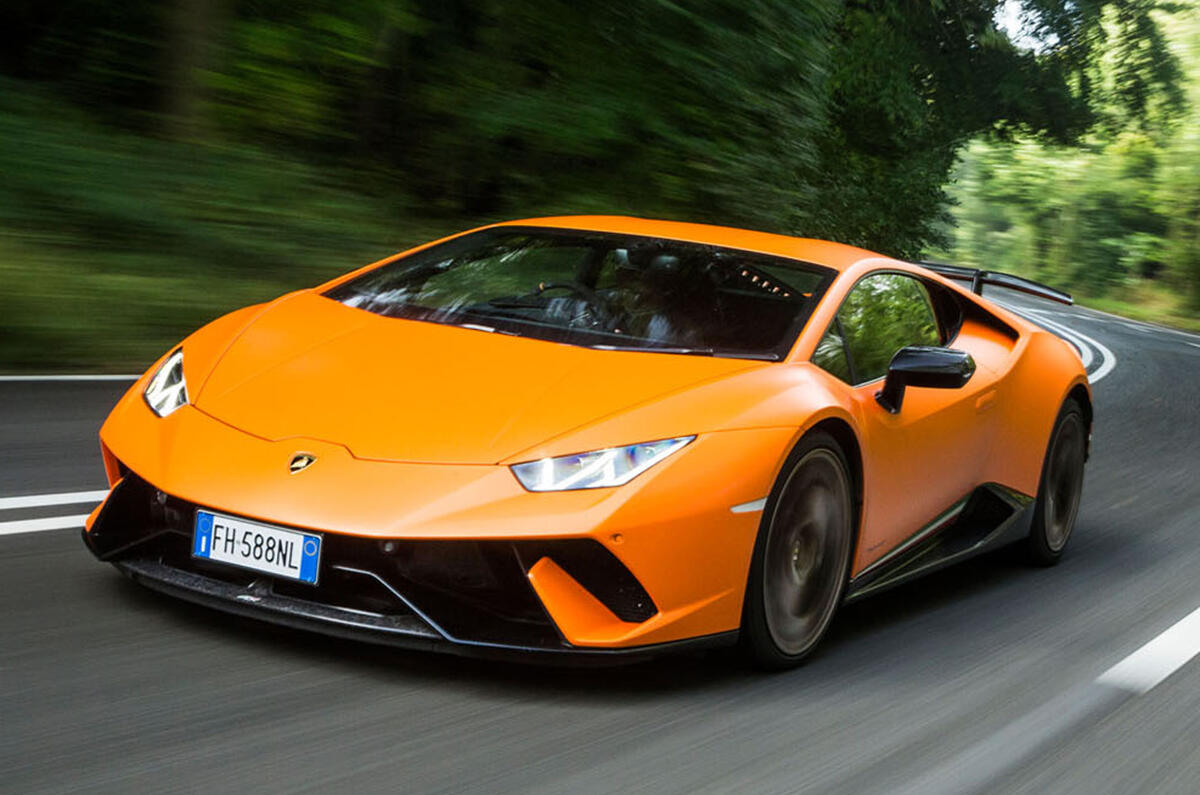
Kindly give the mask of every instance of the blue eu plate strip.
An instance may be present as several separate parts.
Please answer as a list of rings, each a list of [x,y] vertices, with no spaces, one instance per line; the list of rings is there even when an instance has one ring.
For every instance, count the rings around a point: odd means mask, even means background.
[[[210,557],[212,541],[213,515],[199,510],[197,514],[193,551],[194,556],[206,558]]]
[[[320,540],[315,537],[306,536],[303,541],[300,568],[300,580],[305,582],[312,583],[316,582],[320,547]]]

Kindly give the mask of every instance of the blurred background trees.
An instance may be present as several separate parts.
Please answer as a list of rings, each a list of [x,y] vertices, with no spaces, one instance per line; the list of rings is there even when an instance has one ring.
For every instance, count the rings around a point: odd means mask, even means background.
[[[600,3],[552,0],[10,0],[0,13],[0,241],[0,366],[11,368],[75,365],[136,366],[189,328],[236,305],[308,284],[436,234],[491,220],[546,213],[605,212],[705,221],[836,239],[908,258],[928,253],[1026,272],[1098,295],[1130,278],[1169,278],[1194,292],[1200,281],[1200,173],[1197,169],[1195,9],[1135,0],[618,0]]]
[[[1145,317],[1175,314],[1185,324],[1200,315],[1200,11],[1196,6],[1151,16],[1156,25],[1149,34],[1143,25],[1129,22],[1124,9],[1110,8],[1100,17],[1104,44],[1086,72],[1093,89],[1093,124],[1069,147],[1031,135],[975,140],[963,151],[951,192],[957,201],[950,243],[940,255],[958,262],[1016,271],[1070,287],[1085,300]]]

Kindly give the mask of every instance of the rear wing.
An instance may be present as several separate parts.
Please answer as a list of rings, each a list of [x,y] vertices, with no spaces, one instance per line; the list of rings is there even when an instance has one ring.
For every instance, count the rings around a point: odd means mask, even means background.
[[[922,261],[917,264],[946,278],[970,282],[972,292],[982,296],[983,285],[1003,287],[1068,305],[1073,305],[1072,295],[1028,279],[1000,272],[985,271],[973,268]]]

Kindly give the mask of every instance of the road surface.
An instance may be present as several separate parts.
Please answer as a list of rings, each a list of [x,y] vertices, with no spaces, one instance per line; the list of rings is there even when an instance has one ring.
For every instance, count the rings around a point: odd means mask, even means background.
[[[86,553],[75,528],[40,530],[85,514],[104,485],[94,432],[127,383],[116,381],[0,381],[0,789],[13,792],[135,791],[642,792],[842,792],[949,791],[1127,793],[1200,791],[1200,662],[1186,651],[1200,639],[1200,622],[1177,624],[1200,606],[1200,337],[999,292],[1000,299],[1078,343],[1095,382],[1095,438],[1078,525],[1064,561],[1056,569],[1031,569],[1004,550],[847,608],[818,656],[801,669],[772,675],[747,672],[721,654],[665,659],[627,668],[563,670],[474,661],[372,647],[241,620],[144,591]],[[1162,661],[1164,647],[1177,656],[1151,688],[1104,689],[1095,680],[1124,659],[1138,671]],[[38,505],[19,496],[82,492],[80,504]]]

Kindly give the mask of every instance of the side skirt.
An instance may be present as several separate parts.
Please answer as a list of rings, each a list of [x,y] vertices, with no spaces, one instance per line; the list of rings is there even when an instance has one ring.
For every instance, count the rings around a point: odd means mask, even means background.
[[[845,601],[849,602],[883,591],[986,551],[1016,541],[1028,535],[1033,517],[1034,499],[999,484],[989,483],[981,486],[939,516],[890,553],[872,564],[850,580]]]

